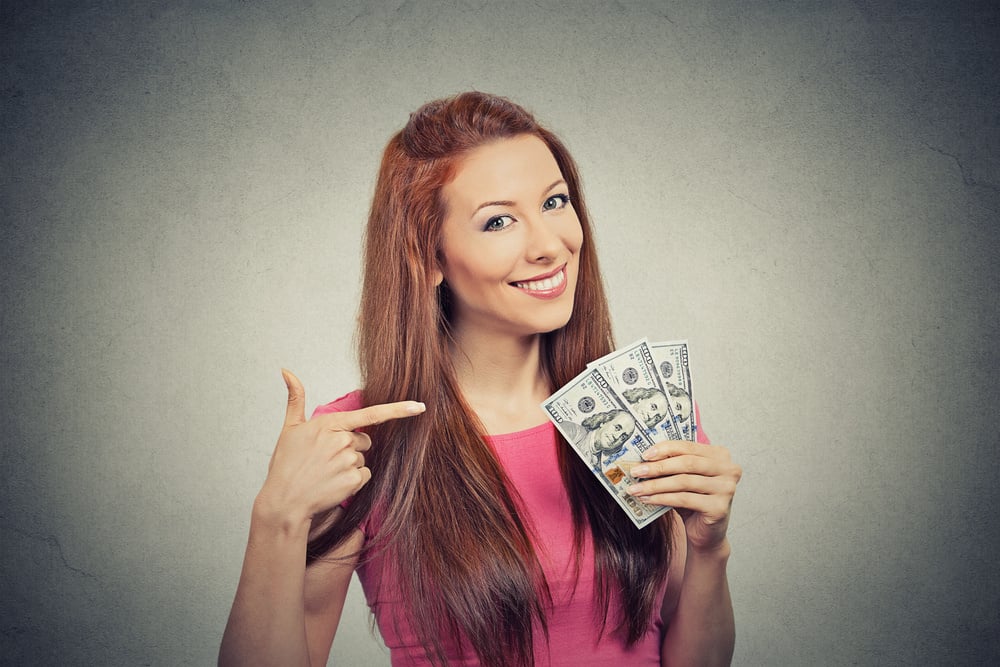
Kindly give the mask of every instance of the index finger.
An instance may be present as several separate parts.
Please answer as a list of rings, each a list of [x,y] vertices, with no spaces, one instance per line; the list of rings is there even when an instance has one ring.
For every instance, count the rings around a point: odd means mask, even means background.
[[[642,458],[647,461],[654,460],[658,460],[686,454],[704,454],[708,453],[708,446],[702,444],[684,440],[668,440],[659,442],[642,453]]]
[[[402,401],[393,403],[372,405],[355,411],[332,413],[326,416],[327,426],[333,430],[346,431],[351,431],[396,419],[411,417],[423,413],[426,409],[425,403],[414,401]]]

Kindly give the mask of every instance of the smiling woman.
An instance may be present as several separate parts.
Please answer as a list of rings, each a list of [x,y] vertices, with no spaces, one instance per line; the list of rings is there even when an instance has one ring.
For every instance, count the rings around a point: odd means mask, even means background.
[[[741,472],[722,447],[669,441],[650,448],[636,492],[645,501],[679,509],[640,531],[634,528],[541,411],[541,401],[614,346],[608,310],[577,170],[565,146],[521,107],[495,95],[467,93],[419,108],[385,148],[368,223],[358,339],[363,388],[318,409],[311,420],[304,417],[304,388],[287,371],[288,409],[266,480],[255,501],[243,571],[220,651],[220,664],[326,664],[352,572],[356,571],[395,665],[595,665],[726,664],[732,655],[734,629],[726,576],[728,511]],[[599,451],[612,454],[625,424],[610,414],[605,422],[588,425]]]

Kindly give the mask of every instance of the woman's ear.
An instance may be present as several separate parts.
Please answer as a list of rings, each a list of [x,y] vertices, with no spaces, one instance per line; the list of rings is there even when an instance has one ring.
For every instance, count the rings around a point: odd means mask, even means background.
[[[435,266],[431,273],[432,278],[434,287],[440,286],[444,279],[443,274],[439,266]]]

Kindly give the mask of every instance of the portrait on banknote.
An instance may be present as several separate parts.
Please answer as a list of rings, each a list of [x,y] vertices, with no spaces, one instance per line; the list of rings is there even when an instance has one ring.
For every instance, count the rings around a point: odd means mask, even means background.
[[[669,416],[669,411],[666,394],[655,388],[637,387],[620,392],[622,397],[631,405],[632,411],[643,423],[647,429],[654,429],[661,422]]]
[[[688,431],[687,427],[691,417],[692,411],[692,400],[690,395],[683,389],[669,382],[664,382],[665,389],[670,396],[671,406],[675,419],[680,425],[682,431]]]
[[[562,391],[572,397],[571,401],[551,401],[545,406],[560,432],[622,507],[637,526],[642,527],[669,509],[665,507],[652,507],[641,502],[626,491],[636,481],[631,474],[631,469],[642,462],[641,454],[651,444],[636,418],[621,404],[597,371],[591,371],[581,376]],[[606,408],[600,411],[592,411],[599,404]],[[580,406],[586,408],[581,413]],[[576,409],[567,409],[571,405]]]

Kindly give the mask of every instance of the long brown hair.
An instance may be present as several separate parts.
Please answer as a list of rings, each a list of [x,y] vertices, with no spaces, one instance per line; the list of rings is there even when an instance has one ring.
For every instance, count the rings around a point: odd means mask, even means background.
[[[554,388],[567,383],[591,361],[614,349],[609,313],[577,169],[566,147],[520,106],[496,96],[473,92],[425,104],[389,142],[383,155],[366,232],[363,283],[357,338],[365,404],[422,399],[428,411],[418,419],[391,421],[368,430],[375,445],[365,456],[373,478],[355,497],[340,520],[309,541],[308,561],[317,559],[348,537],[374,509],[381,520],[378,535],[366,542],[362,559],[373,549],[385,549],[385,558],[398,576],[402,598],[409,602],[411,622],[431,661],[446,663],[442,632],[471,645],[484,665],[533,665],[534,621],[544,630],[548,591],[515,493],[485,439],[480,422],[464,400],[451,361],[448,287],[434,280],[440,264],[441,229],[446,210],[441,190],[453,177],[463,154],[485,143],[525,134],[537,136],[548,145],[565,178],[583,233],[573,315],[565,327],[541,336],[541,361]],[[670,558],[667,520],[637,531],[567,443],[560,438],[560,471],[572,505],[576,552],[580,555],[586,530],[593,536],[600,631],[605,633],[609,608],[616,605],[620,621],[613,630],[631,646],[647,631]]]

